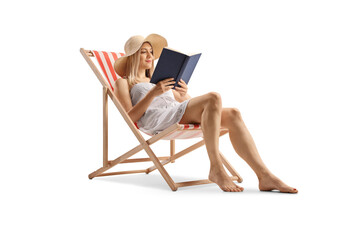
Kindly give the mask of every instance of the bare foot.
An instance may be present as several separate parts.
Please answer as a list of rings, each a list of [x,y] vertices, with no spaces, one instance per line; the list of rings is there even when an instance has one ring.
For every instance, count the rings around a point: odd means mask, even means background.
[[[278,190],[283,193],[297,193],[298,191],[298,190],[289,186],[284,183],[278,178],[275,176],[271,174],[258,179],[259,180],[259,187],[260,191],[267,191]]]
[[[211,168],[210,171],[209,176],[209,180],[217,184],[223,191],[228,192],[240,192],[244,190],[243,188],[235,184],[226,173],[225,170],[216,168]]]

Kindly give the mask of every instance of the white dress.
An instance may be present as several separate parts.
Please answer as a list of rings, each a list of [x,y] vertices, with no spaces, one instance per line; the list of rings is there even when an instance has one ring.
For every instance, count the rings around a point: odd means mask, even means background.
[[[172,90],[170,90],[160,95],[155,97],[146,111],[142,116],[137,122],[137,124],[140,130],[151,135],[155,135],[164,130],[170,126],[180,121],[184,113],[188,103],[189,99],[184,101],[180,103],[176,101],[174,96]],[[130,93],[133,107],[147,94],[149,90],[155,86],[155,84],[148,82],[142,82],[134,85],[131,90]]]

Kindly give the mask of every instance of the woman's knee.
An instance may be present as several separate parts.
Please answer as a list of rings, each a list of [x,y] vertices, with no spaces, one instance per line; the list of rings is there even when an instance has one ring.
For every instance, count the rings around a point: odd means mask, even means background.
[[[225,121],[226,120],[227,122],[231,122],[235,121],[237,122],[242,119],[240,111],[236,108],[224,108],[222,112],[222,115]]]
[[[236,125],[233,124],[235,123],[238,123],[243,120],[242,119],[240,112],[237,108],[225,108],[222,110],[221,117],[221,126],[229,129]]]
[[[228,116],[231,121],[237,121],[235,122],[242,121],[241,113],[240,113],[239,109],[235,108],[230,108],[228,111]]]
[[[222,102],[221,95],[219,93],[215,92],[209,92],[207,95],[207,104],[211,106],[212,107],[216,107],[221,108],[222,106]]]
[[[240,109],[235,108],[231,108],[230,107],[229,112],[230,119],[239,120],[240,118],[240,120],[242,119],[241,114],[239,110]]]

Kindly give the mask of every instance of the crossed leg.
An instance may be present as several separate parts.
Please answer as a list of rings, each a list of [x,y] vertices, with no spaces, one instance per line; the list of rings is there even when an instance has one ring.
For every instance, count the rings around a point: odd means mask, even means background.
[[[259,180],[259,190],[264,191],[278,190],[281,192],[298,193],[296,189],[288,186],[270,172],[262,160],[256,148],[255,143],[246,126],[242,118],[239,110],[235,108],[222,108],[221,96],[217,93],[211,91],[210,93],[190,99],[189,103],[183,117],[179,123],[200,123],[202,127],[206,147],[211,163],[209,176],[209,180],[214,181],[223,191],[242,191],[243,189],[232,182],[222,165],[219,154],[219,140],[220,126],[229,129],[229,135],[232,145],[239,156],[246,161],[249,166],[254,170]]]

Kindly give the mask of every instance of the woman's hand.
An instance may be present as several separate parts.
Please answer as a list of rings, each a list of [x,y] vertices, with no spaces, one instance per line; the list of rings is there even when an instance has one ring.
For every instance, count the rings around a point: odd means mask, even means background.
[[[174,78],[169,78],[160,81],[149,91],[154,97],[158,96],[164,93],[173,88],[173,87],[175,83]]]
[[[181,87],[175,87],[175,90],[179,92],[180,95],[183,99],[186,96],[188,88],[186,83],[181,79],[180,80],[178,83]]]

